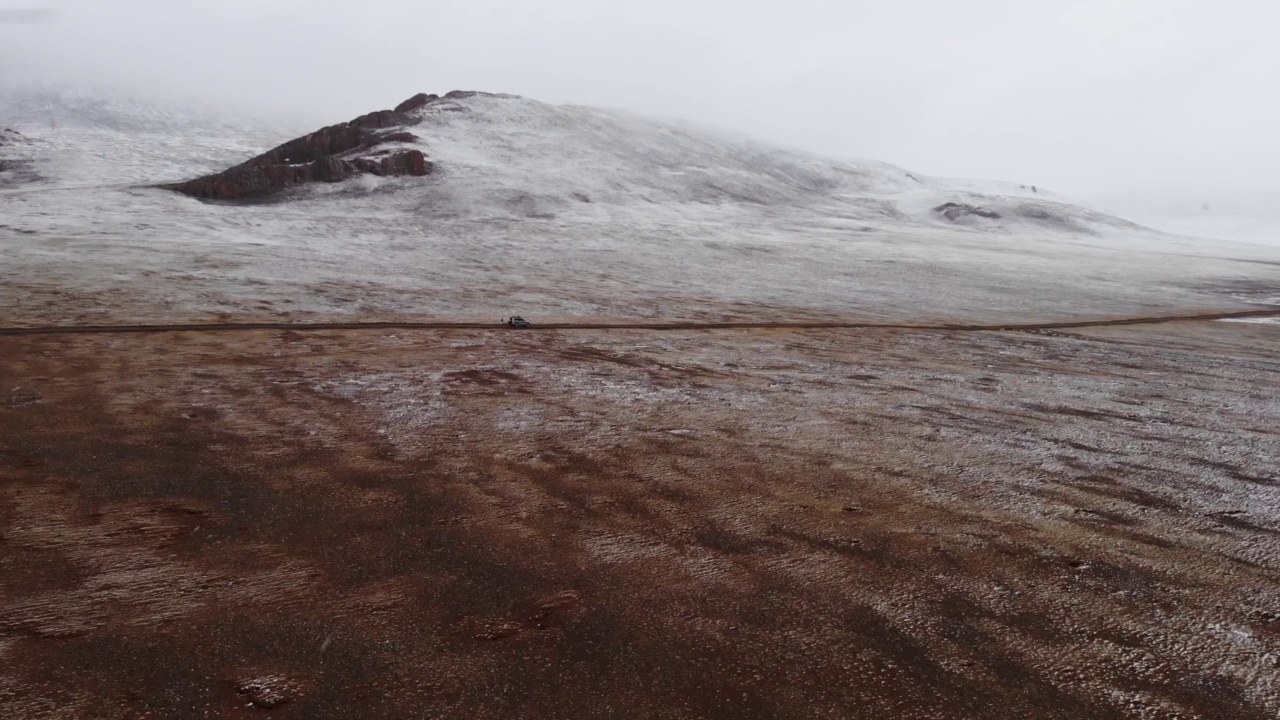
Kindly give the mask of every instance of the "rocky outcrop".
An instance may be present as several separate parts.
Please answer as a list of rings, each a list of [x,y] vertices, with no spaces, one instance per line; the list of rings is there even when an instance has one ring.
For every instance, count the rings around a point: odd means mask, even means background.
[[[420,93],[405,101],[396,107],[394,113],[408,113],[441,100],[457,100],[480,96],[489,97],[511,97],[511,96],[473,91],[454,90],[445,94],[443,97],[433,94]]]
[[[39,179],[32,167],[33,163],[31,144],[27,137],[15,130],[5,128],[0,131],[0,186],[6,186],[32,182]]]
[[[990,219],[1000,219],[1001,215],[995,211],[968,204],[948,202],[933,208],[933,211],[940,214],[948,220],[954,222],[969,216],[973,216]]]
[[[422,176],[430,173],[432,166],[420,150],[406,150],[377,156],[349,159],[327,156],[304,164],[265,164],[236,167],[219,174],[196,179],[173,187],[177,191],[200,198],[229,200],[265,197],[289,187],[313,182],[336,183],[361,174],[371,174],[381,176]]]
[[[0,131],[0,148],[10,147],[25,142],[25,137],[20,133],[15,130],[6,128]],[[3,163],[3,158],[0,158],[0,163]],[[4,167],[0,165],[0,171]]]
[[[438,95],[431,94],[420,93],[403,102],[395,108],[394,112],[399,113],[407,113],[421,108],[440,99]]]
[[[349,122],[327,127],[283,144],[246,162],[222,172],[171,186],[176,191],[203,199],[231,200],[262,198],[294,186],[315,182],[336,183],[363,174],[382,176],[422,176],[430,173],[433,166],[421,150],[401,147],[420,139],[408,129],[422,120],[412,112],[438,100],[440,96],[420,94],[402,103],[394,110],[384,110],[361,116]]]

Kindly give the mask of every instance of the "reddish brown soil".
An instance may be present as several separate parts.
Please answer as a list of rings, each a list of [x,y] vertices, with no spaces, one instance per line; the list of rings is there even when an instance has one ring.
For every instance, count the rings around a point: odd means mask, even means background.
[[[912,331],[554,332],[403,331],[7,337],[0,341],[0,717],[7,718],[611,718],[1274,718],[1280,710],[1280,522],[1280,400],[1280,329],[1262,324],[1194,323],[1060,332],[957,333]]]

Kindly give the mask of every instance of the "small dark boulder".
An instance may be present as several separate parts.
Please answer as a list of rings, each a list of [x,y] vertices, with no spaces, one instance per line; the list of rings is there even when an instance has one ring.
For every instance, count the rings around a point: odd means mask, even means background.
[[[348,178],[352,175],[351,166],[346,162],[335,157],[329,156],[317,160],[311,164],[308,179],[320,182],[332,183],[339,182]]]
[[[358,158],[352,162],[357,172],[372,174],[378,176],[421,176],[429,174],[432,169],[432,165],[421,151],[415,150],[409,150],[383,156],[379,158]]]

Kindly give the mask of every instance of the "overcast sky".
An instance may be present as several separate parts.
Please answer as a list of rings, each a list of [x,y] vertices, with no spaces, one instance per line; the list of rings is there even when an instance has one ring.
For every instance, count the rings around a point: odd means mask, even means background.
[[[510,92],[546,101],[627,108],[651,115],[686,117],[832,156],[877,158],[928,174],[1002,179],[1037,184],[1086,198],[1137,190],[1216,195],[1237,191],[1280,192],[1275,166],[1280,165],[1280,3],[1263,0],[1080,0],[1052,3],[1029,0],[646,0],[639,2],[567,0],[0,0],[0,8],[59,7],[57,19],[40,25],[0,24],[0,67],[9,77],[68,76],[274,110],[286,106],[332,122],[394,104],[418,91],[441,92],[457,88]]]

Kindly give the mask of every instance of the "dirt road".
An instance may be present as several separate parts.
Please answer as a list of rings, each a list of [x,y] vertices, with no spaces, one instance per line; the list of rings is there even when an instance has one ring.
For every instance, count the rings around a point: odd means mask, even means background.
[[[1245,311],[1231,311],[1031,323],[985,324],[921,324],[850,322],[615,322],[608,323],[568,322],[538,324],[522,330],[635,330],[668,331],[778,329],[803,330],[879,329],[896,330],[996,331],[1022,331],[1076,329],[1098,327],[1148,325],[1166,323],[1280,317],[1280,307]],[[80,334],[146,334],[176,332],[250,332],[272,330],[303,331],[422,330],[507,330],[503,324],[460,322],[305,322],[301,323],[212,323],[121,325],[93,325],[0,327],[0,336],[26,336]]]

